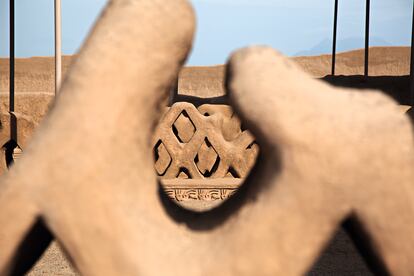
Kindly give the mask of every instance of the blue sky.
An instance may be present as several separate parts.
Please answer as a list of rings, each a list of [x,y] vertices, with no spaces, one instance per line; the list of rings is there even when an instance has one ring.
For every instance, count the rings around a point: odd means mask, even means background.
[[[254,44],[264,44],[269,45],[288,55],[320,53],[330,51],[333,15],[333,0],[300,0],[294,1],[276,0],[192,0],[196,11],[198,28],[193,51],[188,63],[192,65],[207,65],[224,63],[229,55],[234,49]],[[53,0],[16,0],[16,55],[20,57],[39,56],[53,56]],[[371,40],[373,45],[385,44],[395,46],[410,45],[413,4],[412,0],[371,0]],[[63,54],[72,54],[76,52],[107,0],[62,0]],[[338,47],[340,51],[364,47],[365,0],[339,0]],[[0,0],[0,56],[4,57],[8,56],[8,0]]]

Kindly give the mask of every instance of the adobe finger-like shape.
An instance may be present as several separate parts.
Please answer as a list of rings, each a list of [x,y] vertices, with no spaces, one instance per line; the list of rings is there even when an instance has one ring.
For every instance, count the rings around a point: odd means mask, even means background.
[[[227,85],[232,103],[239,114],[247,123],[247,127],[252,130],[262,148],[262,158],[266,160],[279,160],[262,171],[253,182],[260,187],[268,187],[262,199],[263,207],[275,209],[274,219],[280,222],[274,234],[284,237],[282,248],[275,255],[284,260],[286,272],[302,272],[314,262],[330,236],[342,221],[347,220],[346,225],[374,269],[379,273],[390,273],[394,275],[412,275],[414,271],[414,184],[414,153],[412,129],[408,117],[402,114],[394,101],[378,92],[370,91],[363,92],[349,89],[338,89],[313,79],[302,71],[293,63],[270,48],[262,47],[253,47],[238,51],[231,57],[227,70]]]
[[[36,252],[25,247],[41,227],[42,220],[61,242],[81,273],[85,275],[137,275],[139,271],[136,253],[149,242],[143,231],[147,222],[140,220],[140,215],[149,216],[145,208],[157,207],[157,185],[150,145],[154,126],[160,115],[161,106],[180,69],[191,47],[194,29],[194,15],[191,7],[185,0],[157,0],[149,1],[127,0],[111,0],[81,50],[64,83],[52,111],[42,124],[19,163],[0,181],[0,275],[17,274],[26,268],[18,261],[31,262],[30,257],[22,255]],[[155,217],[154,224],[161,226]],[[42,240],[34,238],[35,244]]]

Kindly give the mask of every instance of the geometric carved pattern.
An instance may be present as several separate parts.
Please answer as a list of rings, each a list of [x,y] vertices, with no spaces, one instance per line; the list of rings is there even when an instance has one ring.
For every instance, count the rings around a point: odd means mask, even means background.
[[[156,160],[155,164],[155,168],[157,172],[158,175],[164,175],[166,171],[170,164],[172,159],[171,158],[169,154],[161,140],[160,139],[154,147],[155,160]]]
[[[234,181],[229,184],[230,179],[234,178],[238,179],[246,177],[253,166],[257,157],[259,148],[250,132],[246,130],[242,130],[240,121],[236,116],[230,106],[224,105],[212,105],[206,104],[196,108],[193,104],[185,102],[179,102],[174,104],[165,112],[156,129],[153,140],[153,144],[156,172],[161,178],[168,195],[177,201],[196,200],[222,200],[228,198],[237,188],[241,181]],[[189,187],[188,180],[206,180],[204,181],[192,182]],[[213,178],[218,180],[212,182]]]
[[[226,178],[224,179],[216,179],[212,180],[208,179],[190,179],[183,181],[175,179],[162,179],[161,181],[166,190],[167,195],[174,200],[178,201],[199,200],[207,201],[224,200],[230,197],[237,189],[240,185],[243,179]]]
[[[192,122],[188,115],[184,110],[178,117],[172,126],[173,131],[176,136],[181,143],[188,143],[194,134],[195,132],[195,127]]]
[[[192,103],[180,102],[169,108],[160,121],[156,130],[153,142],[157,174],[163,178],[172,179],[184,174],[191,179],[232,177],[237,178],[244,178],[250,170],[253,165],[258,153],[258,146],[254,143],[254,139],[250,132],[241,130],[240,122],[228,105],[202,105],[197,109]]]

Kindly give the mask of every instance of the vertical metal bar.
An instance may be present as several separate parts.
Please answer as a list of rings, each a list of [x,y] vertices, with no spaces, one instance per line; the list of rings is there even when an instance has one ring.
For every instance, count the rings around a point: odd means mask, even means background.
[[[14,105],[15,83],[15,2],[14,0],[10,0],[10,33],[10,46],[9,51],[10,49],[9,64],[9,110],[10,112],[14,112]]]
[[[61,0],[55,0],[55,94],[56,96],[60,88],[62,77],[62,63],[61,42]]]
[[[334,13],[334,19],[333,32],[333,36],[332,55],[332,66],[331,75],[335,75],[336,54],[336,50],[337,34],[337,30],[338,4],[338,0],[335,0]]]
[[[410,74],[410,96],[411,106],[413,106],[414,104],[414,47],[413,49],[414,43],[414,3],[413,3],[412,26],[412,31],[411,50],[411,55]]]
[[[10,49],[9,66],[10,64],[9,73],[10,78],[9,81],[9,101],[10,123],[10,141],[12,141],[12,151],[6,152],[6,160],[7,158],[7,154],[11,155],[15,147],[13,142],[17,145],[17,123],[15,115],[13,113],[15,110],[15,0],[10,0],[10,46],[9,51]]]
[[[179,73],[174,84],[170,91],[169,96],[169,100],[168,105],[171,106],[174,104],[177,99],[179,88]]]
[[[368,77],[369,61],[369,32],[370,14],[370,0],[366,0],[366,15],[365,34],[365,56],[364,75],[366,77]]]

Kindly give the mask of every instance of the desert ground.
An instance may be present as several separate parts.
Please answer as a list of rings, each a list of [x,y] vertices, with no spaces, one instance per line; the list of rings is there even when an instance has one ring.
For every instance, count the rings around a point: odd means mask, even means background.
[[[364,80],[362,76],[364,68],[364,50],[351,51],[337,54],[336,77],[329,76],[331,71],[331,55],[295,57],[292,58],[297,64],[314,77],[338,86],[362,88],[375,88],[383,90],[401,104],[408,104],[410,60],[410,47],[372,47],[370,53],[369,80]],[[16,91],[16,111],[29,116],[38,124],[46,114],[54,99],[54,57],[34,57],[16,59],[15,87]],[[213,66],[185,67],[179,75],[178,92],[172,95],[172,101],[192,101],[196,103],[227,103],[223,84],[225,67],[221,65]],[[315,275],[347,275],[351,273],[362,275],[368,275],[369,271],[346,234],[340,228],[337,234],[310,274]],[[28,275],[77,275],[60,251],[57,244],[53,243],[50,248]],[[0,62],[0,108],[8,110],[9,68],[8,59],[2,58]],[[76,56],[64,56],[63,61],[63,74],[69,71],[71,62],[76,62]]]

